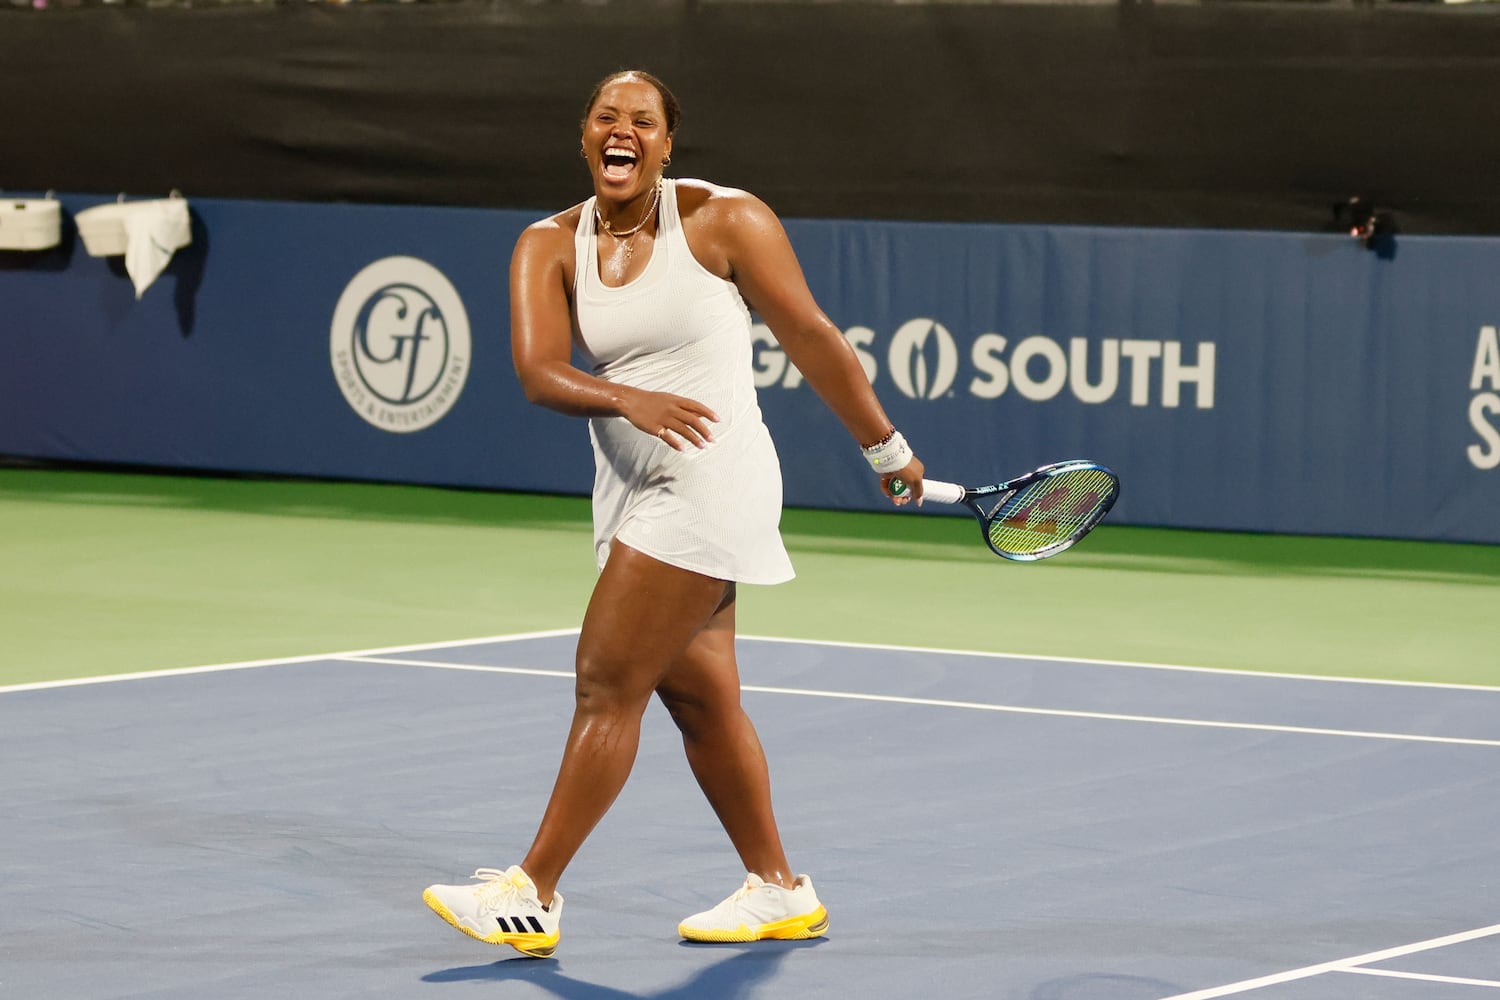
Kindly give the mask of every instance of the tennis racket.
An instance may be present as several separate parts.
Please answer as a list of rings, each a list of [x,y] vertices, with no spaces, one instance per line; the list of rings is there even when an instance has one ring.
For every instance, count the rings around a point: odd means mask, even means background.
[[[1047,465],[1005,483],[974,488],[932,479],[924,479],[924,500],[965,505],[979,520],[986,543],[998,555],[1009,560],[1029,562],[1051,557],[1071,547],[1102,521],[1119,495],[1119,478],[1109,469],[1089,461],[1075,460]],[[908,487],[899,478],[891,482],[892,495],[903,494]]]

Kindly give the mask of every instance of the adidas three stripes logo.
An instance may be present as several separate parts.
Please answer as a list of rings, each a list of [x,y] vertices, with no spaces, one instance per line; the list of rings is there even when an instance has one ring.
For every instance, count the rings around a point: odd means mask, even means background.
[[[512,918],[500,917],[495,918],[501,930],[507,933],[535,933],[540,934],[544,933],[543,927],[534,916],[527,916],[523,921],[522,917],[517,916]]]

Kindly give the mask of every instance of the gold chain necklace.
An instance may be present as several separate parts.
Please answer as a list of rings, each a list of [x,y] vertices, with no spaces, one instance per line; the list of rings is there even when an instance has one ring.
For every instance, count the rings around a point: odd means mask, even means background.
[[[609,222],[605,220],[599,210],[597,200],[595,208],[596,218],[603,231],[618,240],[624,242],[628,261],[633,257],[633,236],[640,232],[654,216],[659,200],[661,189],[660,179],[653,189],[653,194],[651,203],[635,227],[623,232],[616,232]]]

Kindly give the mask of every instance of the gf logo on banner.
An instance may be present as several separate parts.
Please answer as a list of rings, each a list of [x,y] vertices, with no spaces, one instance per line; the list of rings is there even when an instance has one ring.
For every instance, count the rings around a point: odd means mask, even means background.
[[[373,426],[396,434],[418,431],[437,423],[451,408],[461,393],[469,370],[471,339],[468,316],[456,289],[439,270],[422,260],[402,255],[380,259],[363,268],[347,285],[335,306],[330,335],[331,362],[338,385],[351,408]]]

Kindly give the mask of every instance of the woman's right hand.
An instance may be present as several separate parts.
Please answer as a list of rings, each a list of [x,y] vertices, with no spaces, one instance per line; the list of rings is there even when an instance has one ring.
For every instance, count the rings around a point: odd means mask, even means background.
[[[631,424],[644,433],[658,438],[675,450],[683,451],[688,445],[702,449],[714,440],[710,425],[718,421],[717,415],[707,406],[689,398],[666,393],[643,390],[632,390],[625,398],[621,413]]]
[[[923,497],[923,479],[926,472],[922,462],[914,456],[902,469],[882,475],[880,481],[882,492],[889,497],[896,506],[902,506],[915,499],[920,507]],[[900,492],[896,491],[894,485],[898,480],[901,484]]]

